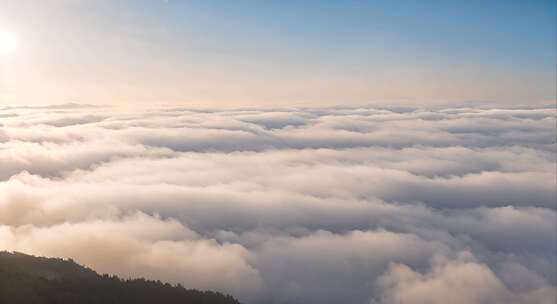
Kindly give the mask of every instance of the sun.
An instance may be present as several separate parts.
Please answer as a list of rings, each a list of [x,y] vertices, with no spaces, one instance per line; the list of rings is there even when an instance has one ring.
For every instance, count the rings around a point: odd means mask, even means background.
[[[11,33],[7,32],[0,32],[0,54],[3,55],[7,55],[15,52],[17,48],[17,40],[15,35]]]

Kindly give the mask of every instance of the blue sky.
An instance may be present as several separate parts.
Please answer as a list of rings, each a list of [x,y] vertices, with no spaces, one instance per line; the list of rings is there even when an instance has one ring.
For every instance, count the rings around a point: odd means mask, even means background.
[[[50,101],[73,99],[91,102],[139,102],[221,104],[371,103],[378,100],[425,102],[434,101],[459,102],[463,101],[521,103],[555,100],[556,32],[556,1],[220,1],[146,1],[46,1],[42,4],[32,1],[17,2],[0,0],[4,13],[0,27],[17,33],[21,52],[3,60],[3,90],[0,94],[5,101],[37,99],[15,83],[33,85]],[[39,72],[34,75],[21,75],[31,68]]]

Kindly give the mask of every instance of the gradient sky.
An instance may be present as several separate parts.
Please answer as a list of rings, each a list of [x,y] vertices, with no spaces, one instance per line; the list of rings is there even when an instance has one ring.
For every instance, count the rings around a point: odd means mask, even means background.
[[[551,0],[521,1],[258,1],[195,1],[163,0],[108,1],[60,0],[30,1],[0,0],[0,32],[10,33],[17,38],[17,51],[0,56],[0,104],[35,104],[72,102],[108,104],[183,104],[208,106],[253,105],[346,104],[385,102],[438,103],[476,102],[517,103],[533,103],[553,101],[556,97],[556,2]]]

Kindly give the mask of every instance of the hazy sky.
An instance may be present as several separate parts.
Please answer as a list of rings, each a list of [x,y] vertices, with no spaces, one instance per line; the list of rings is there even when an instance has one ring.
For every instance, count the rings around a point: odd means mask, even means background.
[[[0,104],[26,104],[75,102],[110,104],[179,104],[217,106],[375,103],[379,101],[428,103],[433,102],[453,103],[460,102],[537,103],[555,100],[556,62],[556,6],[554,0],[520,1],[184,1],[173,0],[161,1],[0,0],[0,33],[16,41],[16,49],[0,54]],[[0,38],[0,48],[6,48],[7,38]]]

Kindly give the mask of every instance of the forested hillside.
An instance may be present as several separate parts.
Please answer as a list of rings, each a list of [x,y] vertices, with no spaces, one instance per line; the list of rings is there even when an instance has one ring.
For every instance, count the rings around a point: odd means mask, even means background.
[[[71,260],[56,259],[36,257],[18,253],[0,252],[0,304],[73,304],[77,303],[90,304],[119,304],[166,303],[211,304],[238,304],[239,302],[230,296],[214,292],[193,290],[160,282],[142,279],[124,280],[114,276],[99,275],[94,271],[79,265]]]

